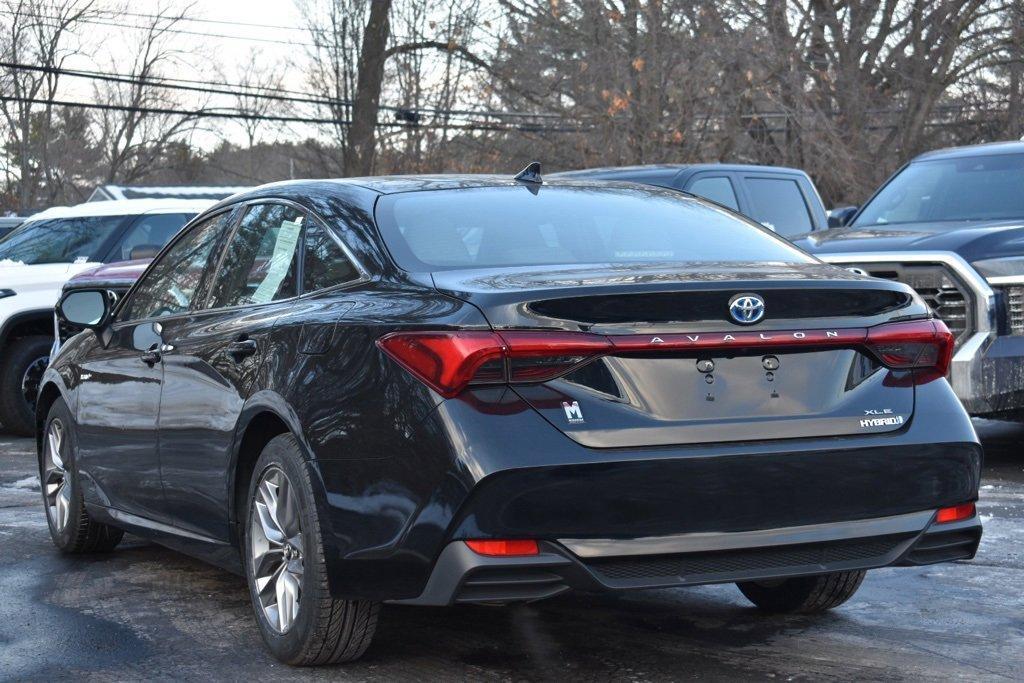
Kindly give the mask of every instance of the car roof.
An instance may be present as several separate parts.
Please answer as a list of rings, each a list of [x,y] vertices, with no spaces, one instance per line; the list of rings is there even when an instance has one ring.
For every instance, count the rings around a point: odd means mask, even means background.
[[[373,198],[382,195],[431,190],[446,190],[495,187],[522,187],[529,184],[517,180],[511,175],[459,174],[443,174],[439,175],[422,175],[362,177],[331,179],[290,180],[263,185],[221,201],[214,207],[214,211],[229,205],[264,199],[284,198],[301,200],[305,193],[324,193],[351,198],[353,192],[367,195],[372,203]],[[591,178],[560,178],[545,176],[543,186],[604,186],[633,187],[647,191],[652,188],[639,183]]]
[[[1005,141],[966,146],[946,148],[927,152],[916,157],[911,161],[964,158],[979,156],[984,156],[1008,154],[1019,154],[1024,153],[1024,141]]]
[[[602,167],[561,172],[548,176],[553,178],[592,177],[638,176],[676,174],[685,170],[693,172],[709,170],[725,172],[765,172],[805,174],[801,169],[778,166],[722,163],[710,163],[678,164],[660,164]]]
[[[133,200],[120,200],[88,202],[72,206],[59,206],[50,208],[26,218],[24,222],[58,218],[71,218],[101,216],[120,216],[167,213],[200,213],[214,204],[215,200],[139,199]]]

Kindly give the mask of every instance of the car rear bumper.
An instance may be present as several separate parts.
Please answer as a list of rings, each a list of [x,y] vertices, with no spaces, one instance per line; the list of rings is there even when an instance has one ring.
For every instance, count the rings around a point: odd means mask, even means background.
[[[414,599],[423,594],[441,558],[454,541],[493,538],[528,538],[542,541],[551,553],[571,562],[590,563],[585,543],[615,542],[615,556],[632,557],[621,548],[640,539],[695,539],[708,534],[732,540],[767,530],[807,531],[808,526],[841,524],[847,537],[865,521],[917,514],[930,518],[930,511],[976,499],[983,455],[970,421],[945,380],[915,387],[915,415],[901,430],[881,434],[634,449],[597,449],[581,446],[560,432],[510,391],[488,403],[461,399],[446,401],[407,434],[406,447],[385,458],[311,461],[311,473],[324,489],[319,499],[332,591],[339,597],[385,600]],[[750,550],[756,543],[730,548],[641,547],[641,555],[650,556]],[[903,556],[890,547],[855,566],[888,566]],[[857,532],[865,537],[920,533],[929,521],[922,516],[916,529]],[[817,562],[797,573],[832,571],[833,564]],[[790,535],[785,545],[816,543],[822,539]]]
[[[450,604],[534,601],[551,597],[570,590],[604,591],[675,587],[701,584],[764,580],[901,565],[919,565],[974,558],[983,529],[977,517],[949,524],[936,524],[933,510],[890,517],[820,525],[724,534],[689,534],[641,539],[561,540],[542,543],[539,556],[497,557],[478,555],[460,541],[449,543],[440,555],[423,592],[415,598],[396,601],[405,604],[442,606]]]

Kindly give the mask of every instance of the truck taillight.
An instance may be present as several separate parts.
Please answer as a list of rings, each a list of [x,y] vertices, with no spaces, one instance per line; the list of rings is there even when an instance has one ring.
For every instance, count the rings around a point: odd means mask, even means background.
[[[376,342],[384,352],[422,381],[446,398],[454,397],[471,385],[514,383],[539,383],[554,379],[600,356],[642,354],[676,354],[699,351],[703,353],[719,351],[735,352],[824,348],[864,348],[888,368],[904,370],[928,370],[928,379],[947,374],[953,350],[953,337],[944,324],[936,319],[882,324],[871,328],[758,333],[740,332],[714,334],[618,335],[611,337],[590,333],[555,331],[414,331],[390,333]]]

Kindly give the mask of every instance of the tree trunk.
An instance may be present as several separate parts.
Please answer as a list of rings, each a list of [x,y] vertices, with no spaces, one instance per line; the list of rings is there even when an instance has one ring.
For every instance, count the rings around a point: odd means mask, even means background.
[[[368,21],[364,30],[358,69],[358,78],[344,163],[345,176],[368,175],[372,173],[376,141],[375,136],[390,28],[389,15],[392,0],[372,0]]]

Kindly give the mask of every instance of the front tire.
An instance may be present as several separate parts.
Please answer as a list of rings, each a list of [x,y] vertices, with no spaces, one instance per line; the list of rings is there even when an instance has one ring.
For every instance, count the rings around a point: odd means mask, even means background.
[[[124,531],[94,521],[86,510],[79,481],[73,441],[73,424],[71,415],[63,399],[57,399],[49,411],[44,427],[43,442],[39,457],[39,465],[41,488],[51,538],[55,546],[63,553],[76,554],[107,552],[112,551],[122,539]]]
[[[839,606],[851,598],[863,582],[866,572],[862,570],[762,582],[742,582],[736,583],[740,590],[754,605],[765,611],[779,613],[795,613],[806,614],[819,613]]]
[[[49,355],[52,344],[52,338],[38,335],[19,338],[11,343],[2,351],[3,361],[0,365],[0,422],[6,430],[21,436],[32,436],[35,432],[35,407],[40,381],[49,361]]]
[[[274,438],[265,447],[256,464],[247,499],[244,557],[249,588],[258,626],[269,649],[282,662],[294,665],[319,665],[352,661],[360,658],[369,646],[376,628],[379,604],[366,601],[334,599],[330,594],[319,520],[311,482],[298,443],[289,433]]]

